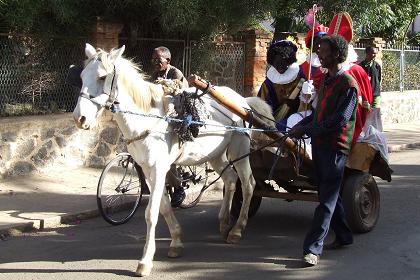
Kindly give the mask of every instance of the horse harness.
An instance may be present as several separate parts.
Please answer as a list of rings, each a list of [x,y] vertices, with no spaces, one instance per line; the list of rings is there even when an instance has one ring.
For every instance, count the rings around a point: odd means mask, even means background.
[[[112,72],[106,74],[103,88],[103,92],[102,94],[108,95],[108,100],[103,104],[95,100],[95,98],[98,98],[82,92],[81,91],[79,96],[83,98],[87,99],[103,107],[108,110],[113,110],[114,104],[120,104],[117,100],[117,95],[116,86],[117,88],[118,73],[117,75],[115,64],[112,66],[114,66]],[[94,60],[101,62],[101,58],[94,58]]]
[[[210,115],[206,111],[202,103],[201,98],[209,92],[210,82],[207,88],[200,94],[198,94],[198,88],[194,94],[189,94],[186,92],[182,92],[186,97],[182,99],[184,103],[182,108],[187,110],[183,112],[178,112],[178,118],[183,117],[184,120],[175,130],[180,138],[181,142],[192,141],[193,137],[197,137],[199,127],[205,125],[191,124],[191,121],[198,121],[206,115]],[[120,104],[117,100],[117,85],[118,75],[114,64],[113,70],[105,76],[105,79],[102,94],[108,95],[108,99],[104,104],[96,100],[100,95],[96,97],[86,93],[80,92],[79,96],[88,100],[115,113],[115,105]],[[143,140],[149,136],[152,132],[149,128],[137,136],[126,140],[128,146],[134,142]],[[214,106],[211,106],[228,119],[234,124],[232,118],[222,111]],[[196,109],[196,100],[199,100],[198,104],[200,108]],[[100,58],[95,58],[91,59],[101,62]],[[189,115],[185,115],[186,112]]]

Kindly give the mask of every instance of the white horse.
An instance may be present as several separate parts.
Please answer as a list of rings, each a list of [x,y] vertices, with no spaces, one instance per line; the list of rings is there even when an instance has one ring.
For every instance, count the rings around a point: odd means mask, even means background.
[[[117,109],[114,118],[128,144],[127,149],[143,170],[150,189],[150,195],[145,215],[147,226],[147,235],[142,258],[135,273],[140,276],[149,275],[152,269],[155,250],[155,229],[160,211],[167,223],[171,237],[168,257],[179,257],[182,251],[181,228],[171,208],[168,196],[164,194],[165,176],[173,162],[178,165],[197,165],[208,161],[216,172],[220,173],[229,163],[228,159],[236,159],[250,151],[250,138],[248,133],[223,127],[227,125],[245,125],[240,119],[210,97],[204,96],[205,105],[212,117],[205,121],[209,124],[200,128],[199,136],[191,142],[179,144],[177,135],[172,132],[168,122],[163,119],[143,116],[146,114],[165,117],[165,96],[161,86],[145,81],[143,76],[132,62],[122,57],[124,46],[108,53],[102,50],[96,50],[87,43],[85,51],[87,58],[81,76],[83,84],[79,98],[73,114],[77,127],[88,130],[95,125],[97,116],[105,104],[112,105]],[[228,243],[238,242],[247,223],[249,206],[255,185],[248,157],[234,163],[235,170],[230,167],[221,175],[226,190],[219,214],[220,231]],[[247,101],[262,114],[271,116],[270,108],[261,99],[251,98],[246,99],[228,87],[216,87],[217,91],[222,91],[239,105],[246,108],[250,108]],[[234,226],[229,226],[230,210],[236,182],[239,176],[241,182],[243,202],[239,217]],[[195,91],[195,88],[190,88],[186,91]]]

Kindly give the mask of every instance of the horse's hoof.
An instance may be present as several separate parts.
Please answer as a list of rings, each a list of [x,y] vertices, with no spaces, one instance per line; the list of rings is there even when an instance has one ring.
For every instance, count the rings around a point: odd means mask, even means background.
[[[150,265],[139,263],[135,275],[136,273],[136,276],[144,277],[145,276],[149,276],[153,267],[153,265]]]
[[[171,258],[177,258],[182,256],[183,251],[183,247],[170,247],[168,253],[168,257]]]
[[[231,244],[235,244],[239,242],[241,238],[241,235],[239,234],[234,234],[230,233],[227,238],[226,241],[227,243]]]
[[[226,240],[228,237],[229,233],[233,227],[231,226],[224,226],[222,227],[221,225],[220,229],[220,233],[222,237],[222,238]]]

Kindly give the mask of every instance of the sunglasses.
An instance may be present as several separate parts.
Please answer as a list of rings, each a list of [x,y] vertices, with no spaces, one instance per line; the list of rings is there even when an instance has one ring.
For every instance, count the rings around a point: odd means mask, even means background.
[[[151,60],[152,65],[157,65],[162,64],[168,61],[165,59],[161,59],[163,60],[156,58],[154,58],[152,59]]]

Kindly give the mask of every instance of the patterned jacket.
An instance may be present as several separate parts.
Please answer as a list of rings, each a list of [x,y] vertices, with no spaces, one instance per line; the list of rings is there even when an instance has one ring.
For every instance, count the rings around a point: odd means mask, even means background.
[[[312,138],[312,142],[313,148],[332,149],[348,155],[351,145],[354,131],[356,116],[356,108],[358,97],[358,87],[356,81],[347,72],[341,71],[336,76],[332,77],[325,76],[321,82],[320,88],[318,94],[318,104],[315,113],[304,119],[300,123],[304,128],[306,134]]]

